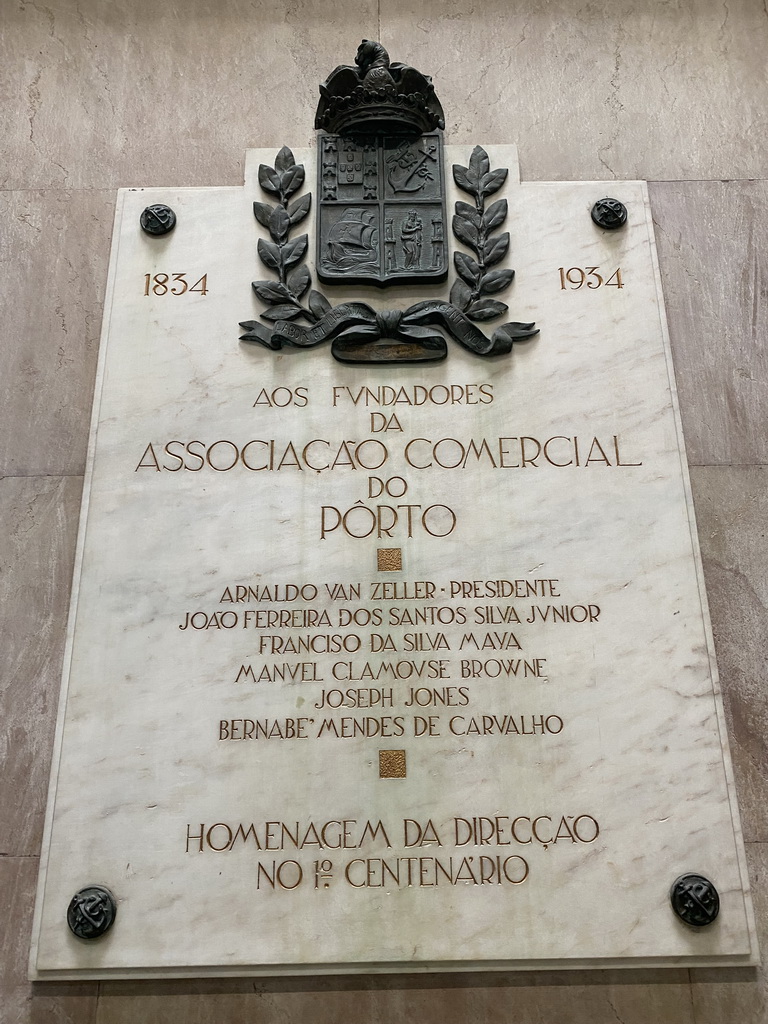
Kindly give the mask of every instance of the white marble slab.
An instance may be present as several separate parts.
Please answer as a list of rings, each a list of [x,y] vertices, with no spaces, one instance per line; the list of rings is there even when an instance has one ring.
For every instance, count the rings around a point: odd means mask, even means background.
[[[433,366],[341,366],[328,347],[274,351],[238,343],[238,321],[254,319],[261,308],[249,283],[270,274],[257,264],[254,167],[274,152],[249,158],[246,188],[123,190],[119,197],[68,648],[30,965],[35,978],[124,977],[756,963],[757,949],[644,183],[613,182],[609,190],[630,209],[627,229],[607,234],[588,215],[606,183],[507,183],[514,285],[503,295],[513,320],[536,320],[542,332],[507,356],[483,360],[450,341],[448,360]],[[74,891],[91,882],[107,885],[118,899],[117,923],[103,939],[88,944],[69,934],[64,913]],[[674,918],[667,895],[674,880],[686,872],[704,873],[719,889],[722,913],[712,926],[695,930]],[[350,297],[393,309],[447,293],[446,287],[322,289],[336,303]],[[145,274],[207,275],[207,294],[144,295]],[[166,202],[178,213],[178,228],[163,240],[139,232],[138,215],[151,202]],[[390,535],[355,538],[363,512],[330,529],[357,502],[399,518]],[[226,468],[250,440],[274,443],[273,469]],[[405,752],[405,778],[380,777],[381,750]],[[404,497],[370,498],[371,476],[405,481]],[[440,706],[407,707],[412,686],[436,690]],[[377,550],[400,548],[402,571],[378,571]],[[598,267],[576,290],[559,273]],[[512,163],[512,149],[488,147],[494,166]],[[252,466],[271,449],[259,442],[246,451]],[[591,285],[620,269],[623,287]],[[313,191],[312,153],[297,151]],[[387,451],[382,471],[360,467]],[[472,818],[491,835],[474,842]],[[258,739],[220,739],[252,729]],[[416,506],[409,537],[405,504]],[[467,467],[439,468],[462,456]],[[469,158],[449,148],[448,163]]]

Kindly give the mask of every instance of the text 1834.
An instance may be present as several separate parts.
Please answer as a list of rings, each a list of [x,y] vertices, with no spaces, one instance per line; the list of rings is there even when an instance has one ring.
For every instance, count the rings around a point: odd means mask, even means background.
[[[198,293],[204,297],[207,293],[207,274],[202,275],[194,284],[190,284],[185,273],[174,273],[170,274],[161,273],[153,275],[144,274],[144,289],[143,294],[147,296],[154,295],[160,296],[168,294],[179,296],[189,293]]]

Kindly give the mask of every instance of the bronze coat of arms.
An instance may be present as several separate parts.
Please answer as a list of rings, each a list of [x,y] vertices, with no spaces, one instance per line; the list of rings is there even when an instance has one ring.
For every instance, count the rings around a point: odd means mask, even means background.
[[[400,284],[433,284],[445,281],[450,267],[442,135],[445,117],[430,78],[410,66],[391,62],[382,44],[364,39],[358,50],[354,66],[338,66],[321,86],[314,127],[318,128],[316,274],[324,286],[368,282],[383,287]],[[467,166],[453,165],[454,182],[473,202],[457,202],[451,224],[452,235],[470,251],[453,253],[455,276],[448,301],[427,299],[404,309],[374,309],[364,302],[347,302],[334,306],[326,293],[315,289],[306,262],[308,235],[291,238],[291,230],[310,214],[311,195],[292,199],[305,182],[304,169],[284,146],[272,167],[260,165],[259,184],[277,203],[254,202],[254,215],[271,236],[258,242],[259,258],[278,278],[253,282],[254,292],[266,306],[260,321],[244,321],[241,339],[276,350],[287,344],[308,348],[330,340],[334,359],[350,363],[423,362],[443,359],[447,353],[446,336],[480,356],[509,354],[514,343],[539,333],[532,323],[505,322],[489,337],[476,324],[501,318],[509,308],[497,296],[511,285],[515,271],[499,266],[509,250],[510,234],[499,230],[507,217],[506,199],[487,200],[504,186],[508,172],[503,168],[492,169],[485,150],[476,146]]]

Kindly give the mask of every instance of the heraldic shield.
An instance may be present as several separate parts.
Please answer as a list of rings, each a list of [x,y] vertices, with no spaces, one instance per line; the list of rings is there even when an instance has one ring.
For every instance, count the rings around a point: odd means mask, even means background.
[[[379,135],[355,139],[329,134],[319,136],[317,266],[318,277],[326,283],[349,282],[387,284],[445,281],[448,268],[442,138],[438,130],[413,137]]]

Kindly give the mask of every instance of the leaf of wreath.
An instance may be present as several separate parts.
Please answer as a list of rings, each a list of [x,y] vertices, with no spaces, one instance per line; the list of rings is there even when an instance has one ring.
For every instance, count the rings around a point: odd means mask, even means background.
[[[470,180],[481,185],[483,177],[490,171],[490,162],[486,152],[481,146],[476,146],[473,150],[470,158],[468,171]]]
[[[481,216],[475,207],[469,204],[460,201],[455,203],[455,213],[478,229],[481,227]]]
[[[457,215],[453,217],[452,228],[454,235],[462,242],[477,252],[479,248],[479,236],[478,229],[472,224],[461,217]]]
[[[264,302],[270,305],[282,302],[289,297],[286,286],[278,282],[268,281],[252,281],[252,287],[257,296]]]
[[[480,266],[476,261],[463,252],[455,251],[453,257],[456,271],[469,286],[474,287],[477,283],[482,273]]]
[[[511,282],[514,276],[514,271],[510,269],[500,269],[498,270],[493,270],[484,275],[479,287],[480,294],[486,295],[490,294],[494,294],[506,288]]]
[[[304,234],[293,240],[286,242],[282,248],[282,254],[285,267],[291,266],[299,262],[303,257],[307,250],[308,244],[308,236]]]
[[[253,204],[254,215],[257,220],[263,227],[268,228],[269,224],[269,220],[274,208],[272,205],[255,201]]]
[[[280,248],[274,243],[260,238],[257,243],[257,252],[263,264],[273,270],[279,270],[280,266]]]
[[[508,175],[508,169],[504,168],[500,168],[485,174],[484,174],[481,180],[479,189],[480,193],[483,198],[496,192],[502,187],[505,182]]]
[[[452,169],[454,180],[457,186],[464,191],[477,197],[479,184],[477,181],[473,181],[469,175],[468,168],[455,164]]]
[[[279,195],[280,189],[280,177],[275,171],[267,165],[261,164],[258,171],[258,179],[262,189],[271,194]]]
[[[290,219],[285,209],[281,206],[275,206],[270,217],[268,228],[272,237],[275,242],[281,243],[285,241],[290,225]]]
[[[476,321],[486,321],[491,320],[505,313],[508,309],[507,305],[496,300],[488,299],[479,299],[472,303],[465,311],[466,316],[471,320]]]
[[[292,152],[289,147],[283,146],[277,154],[275,162],[275,170],[280,173],[282,173],[295,166],[295,160]]]
[[[492,266],[502,260],[507,253],[510,243],[510,236],[507,231],[501,235],[488,239],[483,247],[483,259],[486,266]]]
[[[263,319],[269,321],[292,320],[301,315],[302,311],[300,308],[289,304],[281,304],[274,306],[260,314]]]
[[[289,274],[286,282],[289,290],[299,299],[307,290],[311,284],[311,276],[307,266],[300,266]]]
[[[507,199],[502,199],[492,203],[482,216],[482,226],[486,231],[490,231],[502,224],[507,215],[508,209]]]
[[[303,165],[296,165],[283,172],[280,177],[281,184],[283,195],[287,198],[299,190],[303,184],[305,179],[305,173]]]
[[[471,292],[468,286],[458,277],[452,286],[449,299],[450,303],[462,311],[465,311],[471,300]]]
[[[311,205],[311,192],[288,206],[287,210],[291,225],[296,225],[308,215]]]
[[[315,316],[319,319],[332,308],[328,300],[319,291],[312,290],[309,295],[308,304],[310,309]]]

